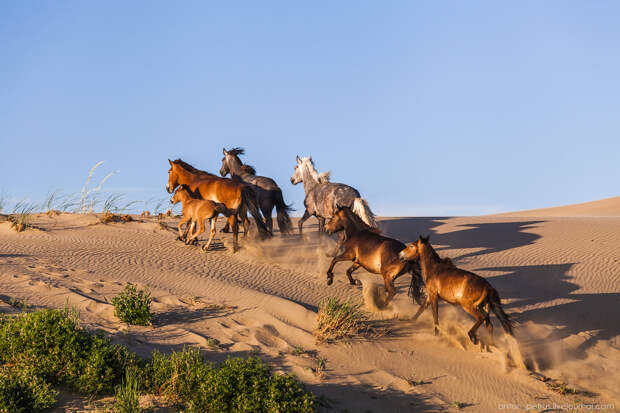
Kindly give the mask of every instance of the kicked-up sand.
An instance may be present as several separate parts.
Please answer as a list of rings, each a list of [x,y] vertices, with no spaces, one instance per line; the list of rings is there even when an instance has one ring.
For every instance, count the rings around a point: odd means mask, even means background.
[[[304,237],[280,238],[279,234],[262,244],[241,237],[243,249],[233,256],[230,249],[230,234],[218,234],[210,252],[175,241],[177,219],[169,218],[161,226],[154,217],[127,223],[99,224],[96,215],[36,216],[35,228],[16,234],[6,222],[0,224],[0,312],[17,311],[7,303],[13,299],[25,300],[29,307],[63,307],[67,301],[80,308],[82,322],[88,329],[101,329],[114,340],[147,357],[154,349],[166,352],[198,345],[209,359],[217,362],[229,356],[259,355],[277,371],[293,373],[324,401],[326,411],[374,412],[457,411],[483,412],[561,409],[611,411],[620,408],[620,197],[584,204],[482,217],[381,218],[380,225],[385,235],[407,242],[428,234],[440,255],[452,258],[456,265],[486,277],[499,292],[506,312],[518,322],[515,341],[506,336],[494,316],[496,346],[485,352],[470,343],[466,333],[474,321],[460,309],[444,303],[439,308],[441,333],[434,337],[430,312],[425,312],[415,324],[409,320],[418,308],[407,296],[409,274],[398,279],[396,300],[380,311],[381,277],[360,269],[354,274],[364,286],[350,286],[344,273],[347,263],[336,265],[334,285],[327,287],[325,274],[335,242],[316,238],[316,225],[306,225]],[[365,302],[371,317],[391,334],[316,346],[312,333],[320,300],[329,296]],[[154,325],[147,327],[126,326],[114,317],[111,299],[129,282],[149,287],[153,296]],[[57,411],[86,409],[87,403],[79,397],[64,395]],[[484,341],[487,331],[481,327],[478,334]],[[325,369],[318,369],[320,359],[325,359]],[[567,383],[569,392],[560,383]]]

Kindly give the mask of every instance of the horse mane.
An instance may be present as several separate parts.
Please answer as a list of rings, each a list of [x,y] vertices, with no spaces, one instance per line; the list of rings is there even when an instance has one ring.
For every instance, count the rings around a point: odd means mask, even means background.
[[[184,191],[192,198],[197,199],[201,199],[200,193],[197,191],[193,191],[189,186],[185,184],[181,184],[177,189],[175,192]]]
[[[455,267],[455,266],[451,259],[447,257],[443,258],[442,259],[428,241],[423,241],[423,243],[427,246],[432,258],[440,264],[447,267]]]
[[[235,156],[239,155],[243,155],[245,152],[245,150],[241,147],[236,147],[227,151],[227,153]]]
[[[242,164],[241,167],[240,167],[243,172],[248,173],[252,175],[256,175],[256,171],[254,167],[250,165],[246,164]]]
[[[378,228],[372,227],[367,224],[349,208],[348,207],[344,207],[341,209],[345,210],[345,214],[348,220],[353,222],[359,230],[366,230],[376,234],[381,234],[381,230]]]
[[[330,182],[330,178],[331,172],[329,171],[325,172],[323,172],[318,175],[318,180],[320,184],[328,183]]]
[[[213,174],[206,171],[200,170],[196,168],[184,161],[179,158],[172,162],[180,166],[187,171],[196,174],[206,174],[212,176],[217,176]]]

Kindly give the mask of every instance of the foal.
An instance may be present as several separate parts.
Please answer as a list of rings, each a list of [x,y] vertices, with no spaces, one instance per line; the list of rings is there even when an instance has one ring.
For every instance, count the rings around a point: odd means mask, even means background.
[[[365,223],[347,207],[339,209],[325,226],[326,231],[331,234],[337,231],[344,230],[346,240],[343,243],[344,251],[333,258],[327,273],[327,284],[331,285],[333,281],[333,269],[336,263],[342,261],[353,261],[353,264],[345,271],[351,285],[359,284],[359,280],[352,279],[352,273],[361,266],[369,272],[383,275],[385,288],[388,294],[385,304],[389,303],[395,295],[394,280],[405,273],[412,273],[412,284],[419,287],[412,289],[416,300],[424,293],[419,289],[423,286],[417,263],[400,260],[398,253],[404,249],[405,244],[397,240],[380,235],[378,228],[373,228]]]
[[[181,185],[175,193],[171,201],[174,204],[182,201],[182,208],[183,218],[178,225],[179,239],[183,240],[183,234],[181,228],[185,223],[187,226],[185,231],[189,233],[185,237],[185,243],[190,244],[201,234],[205,232],[205,219],[209,219],[211,226],[210,236],[206,244],[202,247],[203,251],[207,251],[214,237],[217,218],[220,213],[228,217],[235,213],[223,204],[208,200],[193,198],[189,188],[185,185]],[[195,232],[194,229],[198,221],[199,227]]]
[[[417,319],[427,306],[432,305],[435,336],[438,331],[438,302],[440,298],[453,305],[457,304],[476,319],[476,322],[467,334],[474,345],[479,341],[475,333],[484,321],[488,330],[491,342],[493,345],[493,327],[489,318],[489,309],[495,313],[507,334],[513,336],[513,322],[502,308],[499,295],[486,279],[468,271],[460,269],[454,266],[450,259],[441,259],[429,242],[429,237],[421,237],[415,242],[411,243],[398,254],[403,261],[418,260],[420,264],[427,291],[427,299],[414,316],[413,321]]]

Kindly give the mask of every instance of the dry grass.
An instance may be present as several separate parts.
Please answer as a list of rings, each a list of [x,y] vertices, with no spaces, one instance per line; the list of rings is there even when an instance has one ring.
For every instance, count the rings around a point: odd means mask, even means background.
[[[17,232],[21,232],[29,228],[33,228],[32,221],[33,215],[37,207],[35,204],[24,201],[20,201],[15,205],[13,213],[9,215],[7,219],[10,223],[10,227],[14,229]]]
[[[122,223],[133,221],[133,219],[131,215],[125,214],[121,215],[119,214],[115,214],[108,211],[105,211],[99,218],[100,222],[105,224],[115,222],[124,222]]]
[[[365,334],[368,329],[367,323],[368,317],[361,309],[361,304],[356,304],[349,301],[340,302],[337,298],[329,297],[319,303],[319,310],[317,316],[317,325],[314,334],[317,344],[327,342],[331,342],[356,336]]]

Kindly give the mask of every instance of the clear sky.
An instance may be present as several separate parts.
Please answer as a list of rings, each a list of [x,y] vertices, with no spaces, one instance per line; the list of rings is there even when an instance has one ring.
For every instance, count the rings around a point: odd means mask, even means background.
[[[120,171],[106,182],[105,188],[137,200],[166,197],[167,159],[180,157],[199,168],[218,172],[224,147],[244,146],[248,154],[243,159],[256,167],[259,174],[275,178],[299,214],[303,213],[303,187],[290,185],[296,155],[313,157],[320,171],[331,170],[334,181],[347,183],[359,189],[376,213],[383,215],[470,215],[574,203],[620,195],[620,1],[605,1],[427,2],[415,1],[248,1],[244,2],[168,1],[15,1],[0,1],[0,189],[6,198],[40,200],[49,190],[78,193],[90,169],[98,161],[105,160],[94,181],[113,170]]]

